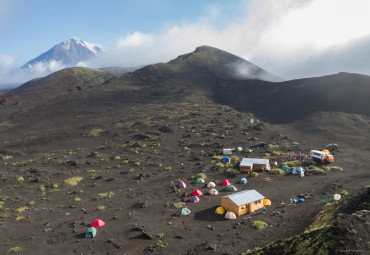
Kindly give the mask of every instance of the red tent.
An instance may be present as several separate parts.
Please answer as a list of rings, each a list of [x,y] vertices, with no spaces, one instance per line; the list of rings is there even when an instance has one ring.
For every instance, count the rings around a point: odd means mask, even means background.
[[[198,203],[200,200],[198,196],[193,196],[190,200],[190,202],[194,203]]]
[[[96,219],[92,224],[91,222],[91,227],[101,227],[105,225],[106,223],[100,219]]]
[[[224,179],[222,183],[223,185],[224,186],[229,186],[232,184],[226,179],[225,180]]]
[[[183,181],[179,181],[179,183],[177,185],[178,188],[186,188],[187,186],[185,182]]]
[[[203,194],[200,190],[196,190],[192,192],[191,195],[196,196],[203,196]]]

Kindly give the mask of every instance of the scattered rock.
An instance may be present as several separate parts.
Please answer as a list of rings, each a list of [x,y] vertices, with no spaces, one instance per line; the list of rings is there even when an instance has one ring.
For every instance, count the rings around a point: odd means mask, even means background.
[[[67,164],[70,166],[78,166],[76,161],[67,161]]]
[[[30,181],[30,183],[39,183],[41,180],[41,178],[37,177],[36,178]]]
[[[136,207],[142,208],[146,208],[146,207],[150,206],[151,203],[147,200],[140,200],[138,201],[137,201],[136,205],[138,206]]]
[[[158,129],[158,131],[160,131],[164,133],[175,133],[175,132],[172,128],[167,126],[164,126]]]
[[[233,227],[235,229],[237,229],[241,227],[241,224],[239,223],[235,223]]]
[[[208,249],[214,251],[218,248],[217,247],[216,245],[209,245]]]
[[[150,140],[150,137],[146,135],[140,134],[136,134],[132,136],[134,138],[132,139],[141,140],[148,140],[146,139]]]
[[[97,158],[98,157],[98,153],[94,152],[92,152],[88,154],[87,157],[90,158]]]

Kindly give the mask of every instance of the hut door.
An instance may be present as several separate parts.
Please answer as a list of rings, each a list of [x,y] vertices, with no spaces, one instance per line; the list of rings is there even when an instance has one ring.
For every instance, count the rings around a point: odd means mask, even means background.
[[[248,205],[243,205],[239,207],[239,215],[242,215],[248,213],[248,209],[249,211]]]
[[[247,209],[247,213],[251,213],[252,211],[252,203],[250,203],[246,205]]]

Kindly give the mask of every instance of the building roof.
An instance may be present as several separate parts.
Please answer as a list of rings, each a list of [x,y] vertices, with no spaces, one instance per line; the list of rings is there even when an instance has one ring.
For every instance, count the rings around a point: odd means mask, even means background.
[[[259,193],[255,190],[245,190],[240,192],[234,193],[220,198],[228,198],[232,201],[238,206],[239,206],[253,202],[261,199],[265,198],[264,196]]]
[[[240,164],[240,166],[249,166],[249,167],[253,166],[253,163],[249,162],[243,162],[243,160]]]
[[[260,158],[243,158],[240,164],[242,165],[246,164],[244,165],[257,164],[267,164],[267,165],[269,164],[269,160],[268,159]],[[247,164],[248,163],[250,164]]]

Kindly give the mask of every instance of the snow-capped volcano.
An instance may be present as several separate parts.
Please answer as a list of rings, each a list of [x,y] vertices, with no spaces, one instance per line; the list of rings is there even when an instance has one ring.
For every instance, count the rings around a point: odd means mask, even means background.
[[[34,67],[38,65],[50,63],[55,63],[60,66],[80,66],[84,62],[98,55],[106,50],[106,48],[102,46],[95,44],[86,42],[74,37],[61,43],[56,45],[46,52],[31,60],[22,66],[22,68],[30,68]]]

